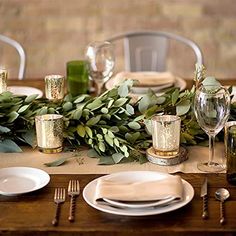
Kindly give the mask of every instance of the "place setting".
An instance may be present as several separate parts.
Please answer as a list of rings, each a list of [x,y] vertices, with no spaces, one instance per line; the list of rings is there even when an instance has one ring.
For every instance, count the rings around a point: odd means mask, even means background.
[[[89,205],[98,210],[109,213],[118,215],[137,216],[154,215],[169,212],[181,208],[190,202],[194,195],[193,187],[186,181],[179,177],[161,173],[148,171],[131,171],[129,172],[121,172],[115,173],[101,177],[92,181],[84,188],[83,195],[84,199]]]

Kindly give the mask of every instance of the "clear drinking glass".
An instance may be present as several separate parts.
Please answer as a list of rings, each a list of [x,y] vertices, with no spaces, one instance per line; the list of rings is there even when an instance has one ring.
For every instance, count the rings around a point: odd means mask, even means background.
[[[225,125],[228,119],[230,111],[230,95],[228,91],[224,87],[212,85],[201,85],[197,90],[195,95],[194,104],[194,110],[196,118],[200,127],[208,134],[209,138],[209,158],[208,162],[202,163],[198,163],[198,169],[205,172],[218,172],[223,171],[225,167],[221,164],[214,162],[214,147],[215,137],[221,130]]]
[[[95,83],[97,88],[96,89],[96,95],[100,95],[104,84],[107,80],[111,77],[115,62],[114,47],[112,43],[104,41],[106,42],[94,42],[88,45],[86,51],[86,57],[89,63],[89,71],[90,79],[92,79]]]

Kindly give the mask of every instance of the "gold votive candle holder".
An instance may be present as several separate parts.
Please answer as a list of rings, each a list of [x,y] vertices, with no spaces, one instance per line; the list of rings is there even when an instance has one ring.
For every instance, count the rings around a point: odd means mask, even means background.
[[[47,114],[43,115],[40,115],[35,117],[36,132],[37,139],[37,143],[39,151],[46,153],[57,153],[62,151],[63,147],[63,117],[62,115],[54,114]]]
[[[153,147],[156,155],[163,156],[174,156],[178,154],[179,153],[180,141],[180,137],[181,121],[180,117],[173,115],[157,115],[152,118],[152,135]]]
[[[48,75],[46,76],[45,77],[45,95],[48,100],[57,101],[63,100],[64,96],[65,77],[61,75]]]
[[[6,69],[2,68],[0,68],[0,93],[2,93],[6,91],[7,91],[7,81],[8,73]]]

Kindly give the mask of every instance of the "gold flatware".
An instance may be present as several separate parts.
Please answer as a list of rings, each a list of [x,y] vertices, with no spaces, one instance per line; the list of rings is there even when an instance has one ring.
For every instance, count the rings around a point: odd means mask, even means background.
[[[76,197],[80,194],[80,190],[79,181],[77,180],[71,180],[69,181],[68,190],[68,194],[71,198],[70,205],[69,218],[67,219],[71,222],[73,222],[75,218],[75,213]]]
[[[52,225],[57,226],[59,221],[60,209],[60,205],[65,202],[66,195],[65,192],[65,188],[56,188],[55,191],[54,197],[54,201],[56,205],[56,212],[53,220],[52,221]]]
[[[204,180],[204,181],[201,188],[201,196],[203,199],[203,208],[202,217],[203,219],[207,219],[208,217],[208,209],[207,194],[207,176]]]
[[[221,189],[216,190],[215,195],[216,199],[220,201],[220,224],[224,224],[225,222],[225,218],[224,213],[225,215],[224,208],[224,203],[230,196],[230,194],[228,190],[224,188],[219,188]]]

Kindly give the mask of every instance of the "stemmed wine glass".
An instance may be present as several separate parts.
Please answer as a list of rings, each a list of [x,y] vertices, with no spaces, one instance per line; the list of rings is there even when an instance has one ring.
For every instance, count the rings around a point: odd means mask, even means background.
[[[217,85],[202,85],[197,89],[194,100],[194,110],[199,126],[208,134],[209,138],[209,158],[208,162],[202,163],[198,163],[198,169],[205,172],[221,172],[225,167],[221,164],[214,162],[214,147],[215,137],[220,131],[224,126],[228,119],[230,110],[230,95],[228,91],[224,87]]]
[[[96,94],[97,96],[101,94],[102,89],[105,82],[111,77],[115,62],[115,60],[114,45],[109,42],[105,41],[104,42],[100,42],[96,41],[98,42],[93,42],[88,45],[86,51],[86,56],[89,63],[89,71],[90,77],[95,83],[97,87]]]

